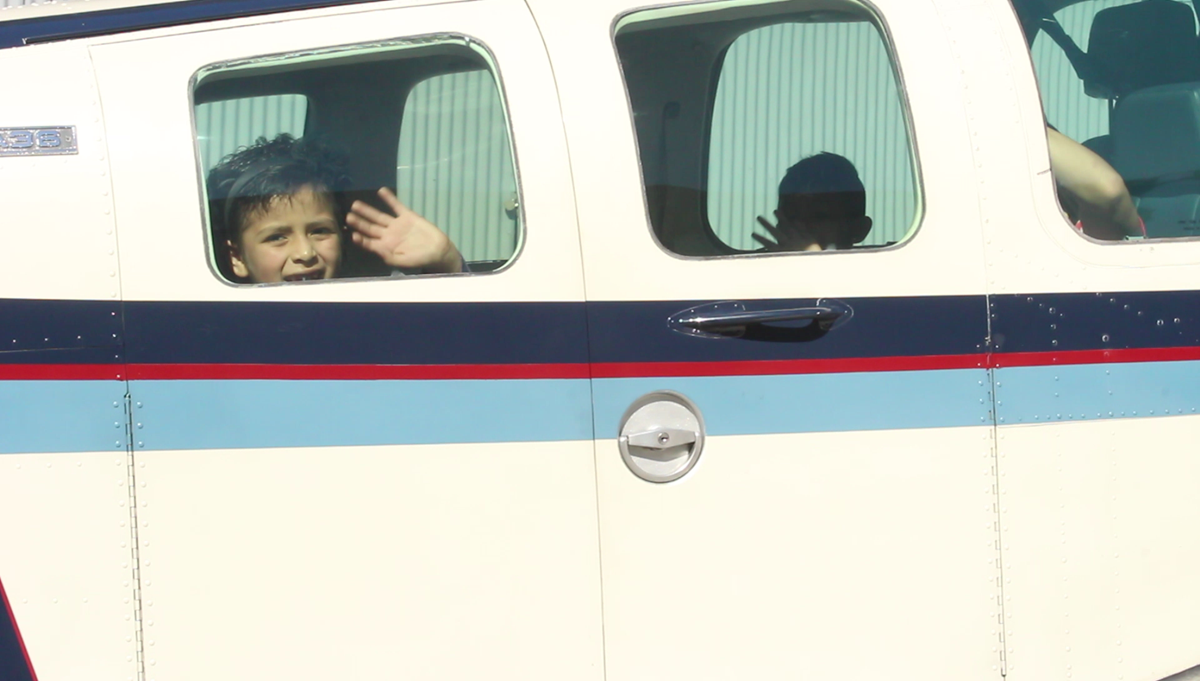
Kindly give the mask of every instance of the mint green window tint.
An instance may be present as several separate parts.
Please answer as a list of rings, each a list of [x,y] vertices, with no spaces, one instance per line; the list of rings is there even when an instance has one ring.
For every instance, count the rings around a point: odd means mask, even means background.
[[[508,261],[517,249],[519,235],[517,190],[513,160],[502,100],[492,74],[485,70],[437,75],[415,84],[405,103],[397,157],[396,180],[398,193],[412,209],[443,228],[475,272]]]
[[[195,108],[197,140],[205,174],[227,155],[253,143],[260,137],[271,139],[284,132],[298,138],[303,135],[307,110],[307,100],[303,95],[284,94],[241,98],[198,104]]]
[[[713,110],[708,172],[708,217],[714,233],[724,244],[742,251],[762,248],[752,235],[767,233],[756,223],[755,216],[771,217],[778,204],[780,182],[789,167],[806,157],[825,152],[841,155],[855,166],[866,193],[866,215],[872,218],[873,228],[857,246],[882,246],[902,241],[916,222],[918,199],[906,119],[888,50],[875,26],[865,16],[858,20],[777,23],[741,34],[728,49],[721,70]]]

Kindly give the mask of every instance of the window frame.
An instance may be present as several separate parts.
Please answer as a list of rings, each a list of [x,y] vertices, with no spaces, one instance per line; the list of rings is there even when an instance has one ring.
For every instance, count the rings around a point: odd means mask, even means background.
[[[1176,237],[1128,237],[1117,240],[1098,239],[1086,234],[1072,223],[1060,199],[1056,184],[1052,199],[1061,217],[1061,222],[1066,225],[1069,232],[1088,243],[1108,247],[1127,247],[1145,244],[1200,242],[1200,235]],[[1044,130],[1049,130],[1049,121],[1046,114],[1046,99],[1042,90],[1042,80],[1033,55],[1033,44],[1046,33],[1035,24],[1035,32],[1031,38],[1026,34],[1024,56],[1027,66],[1035,81],[1035,88]],[[1063,5],[1050,13],[1057,19],[1059,13],[1069,8],[1087,4],[1099,4],[1104,0],[1077,0]],[[1025,25],[1022,17],[1015,7],[1015,0],[1007,0],[1008,9],[1024,33]],[[1191,8],[1196,15],[1198,27],[1200,25],[1200,10],[1191,3],[1183,0],[1172,0]],[[1040,136],[1049,159],[1049,145],[1048,132]],[[1111,134],[1112,113],[1111,100],[1104,100],[1110,102],[1107,119]],[[1141,0],[1127,0],[1113,7],[1137,4]],[[1072,76],[1077,80],[1082,81],[1072,66]],[[1062,53],[1062,48],[1055,43],[1053,48]],[[1108,7],[1104,7],[1097,10],[1092,17],[1097,13]],[[1082,145],[1083,142],[1069,138]],[[1068,34],[1074,42],[1075,37]]]
[[[490,270],[453,273],[433,273],[417,275],[416,279],[475,277],[497,275],[508,271],[522,255],[527,240],[522,208],[524,200],[519,159],[512,130],[512,118],[503,76],[493,51],[485,41],[464,33],[439,31],[379,41],[367,41],[310,49],[271,53],[214,62],[202,65],[190,75],[187,85],[187,103],[201,216],[201,236],[203,240],[206,265],[210,273],[220,284],[233,289],[252,290],[267,288],[387,281],[415,278],[392,274],[359,276],[300,282],[236,282],[225,277],[218,264],[219,250],[212,224],[208,196],[207,177],[199,144],[196,110],[197,105],[196,90],[207,78],[214,74],[242,71],[251,74],[290,62],[320,67],[340,58],[352,58],[356,52],[361,56],[402,53],[406,51],[444,45],[458,45],[470,51],[481,60],[492,77],[496,89],[507,134],[518,205],[517,242],[512,254],[502,266]],[[305,97],[307,103],[304,136],[311,133],[312,100],[305,93],[264,92],[264,95],[295,94]],[[397,137],[403,121],[403,108],[412,89],[411,85],[404,94],[396,127]],[[374,61],[404,61],[402,57],[369,60]],[[292,68],[287,71],[304,71],[306,68]],[[211,101],[232,101],[236,99]]]
[[[865,13],[867,22],[873,26],[886,52],[895,84],[909,153],[908,162],[912,173],[914,196],[914,213],[904,238],[891,245],[845,250],[797,251],[739,251],[725,244],[715,232],[711,224],[706,200],[701,214],[704,237],[718,249],[730,252],[707,255],[689,255],[676,252],[663,244],[651,216],[641,140],[638,134],[634,107],[617,40],[618,33],[630,24],[684,16],[700,16],[738,7],[762,8],[793,4],[787,0],[695,0],[685,3],[651,5],[628,10],[617,15],[610,24],[609,37],[621,82],[629,120],[632,126],[645,220],[653,243],[663,252],[675,259],[705,261],[738,258],[782,257],[799,255],[826,256],[859,252],[881,253],[894,251],[912,242],[921,231],[926,215],[925,205],[926,189],[922,171],[921,157],[903,67],[898,58],[890,25],[878,7],[868,0],[836,0],[837,4],[855,7]],[[709,75],[709,94],[705,103],[704,135],[700,170],[704,192],[708,193],[712,127],[717,89],[728,51],[735,41],[753,30],[783,23],[805,23],[801,22],[772,22],[740,33],[719,52]],[[786,16],[781,12],[762,12],[762,17]],[[635,22],[632,17],[644,17]]]

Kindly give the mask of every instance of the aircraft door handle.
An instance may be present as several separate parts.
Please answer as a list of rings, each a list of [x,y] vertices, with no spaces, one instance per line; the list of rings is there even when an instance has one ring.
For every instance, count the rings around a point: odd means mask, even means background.
[[[698,313],[679,319],[677,323],[702,331],[721,333],[736,331],[744,331],[747,326],[794,321],[810,320],[817,322],[832,322],[841,316],[842,312],[828,307],[806,307],[758,310],[751,311],[743,310],[739,311],[735,310],[727,312]]]
[[[668,427],[662,427],[622,436],[629,446],[652,450],[666,450],[674,447],[693,444],[699,438],[699,433],[695,431]]]
[[[668,321],[669,326],[679,332],[702,338],[741,338],[749,340],[774,341],[782,342],[816,340],[854,315],[850,306],[840,301],[824,299],[811,306],[764,307],[758,302],[746,303],[738,301],[714,303],[688,309],[675,314]],[[797,326],[794,322],[811,322]]]
[[[646,481],[657,483],[669,482],[684,477],[695,465],[704,445],[704,424],[698,408],[686,396],[670,391],[658,391],[643,396],[634,401],[622,418],[619,427],[617,443],[622,460],[633,474]]]

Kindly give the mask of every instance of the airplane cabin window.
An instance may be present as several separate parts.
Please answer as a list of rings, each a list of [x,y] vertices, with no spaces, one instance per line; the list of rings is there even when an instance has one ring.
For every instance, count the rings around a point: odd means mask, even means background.
[[[907,117],[895,68],[877,19],[857,3],[821,0],[770,4],[728,3],[634,13],[619,22],[615,39],[633,111],[650,220],[659,242],[668,250],[687,257],[878,248],[909,239],[919,221],[920,197]]]
[[[1064,215],[1083,233],[1106,241],[1192,237],[1200,236],[1200,112],[1200,48],[1197,37],[1197,21],[1193,2],[1174,0],[1012,0],[1028,39],[1049,129],[1051,162]],[[1106,182],[1111,189],[1100,197],[1117,207],[1103,212],[1085,196],[1106,179],[1079,174],[1080,158],[1093,154],[1104,162],[1097,167],[1120,182]]]
[[[451,36],[434,36],[418,40],[331,49],[213,65],[198,72],[193,94],[200,170],[207,198],[211,266],[223,279],[236,284],[263,284],[369,277],[406,277],[434,274],[479,274],[499,269],[515,256],[521,237],[519,196],[505,110],[491,58],[477,41]]]

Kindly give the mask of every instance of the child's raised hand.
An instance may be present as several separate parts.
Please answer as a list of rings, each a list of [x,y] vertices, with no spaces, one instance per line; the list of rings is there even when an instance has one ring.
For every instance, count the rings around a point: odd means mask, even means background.
[[[766,250],[774,252],[799,251],[821,251],[822,247],[813,234],[800,223],[783,217],[777,209],[774,213],[778,225],[773,225],[765,217],[759,216],[757,219],[759,223],[775,240],[756,233],[752,234],[753,238],[764,246]]]
[[[351,239],[359,246],[378,255],[390,266],[400,268],[421,268],[429,272],[454,273],[462,271],[462,257],[450,239],[436,226],[406,206],[388,188],[380,188],[377,193],[395,214],[384,213],[361,201],[354,201],[345,221],[352,228]]]

